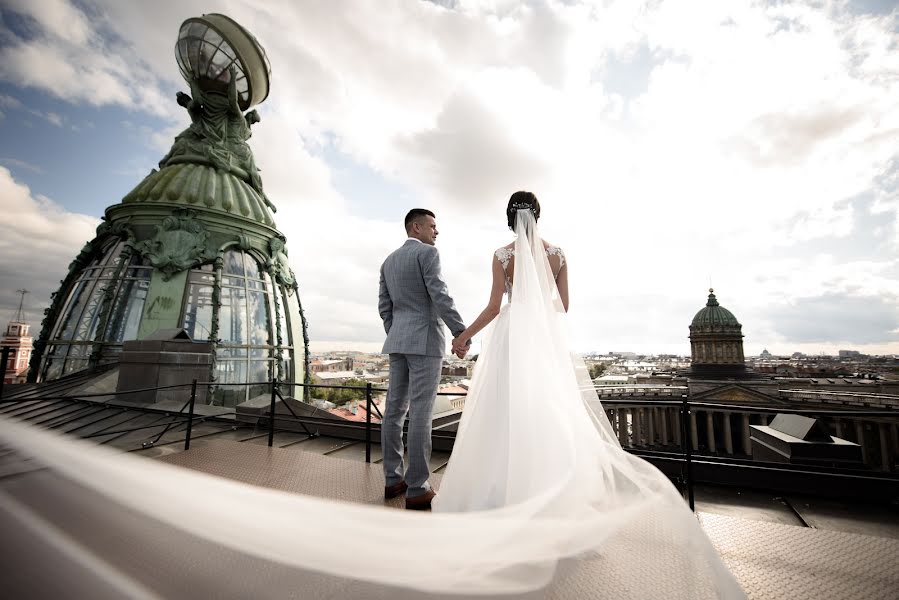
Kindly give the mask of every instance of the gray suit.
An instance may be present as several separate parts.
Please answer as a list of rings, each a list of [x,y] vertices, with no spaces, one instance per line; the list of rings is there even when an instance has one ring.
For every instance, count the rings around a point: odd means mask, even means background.
[[[387,336],[382,352],[390,355],[390,382],[382,426],[382,449],[386,485],[394,485],[405,479],[408,486],[407,497],[422,496],[430,487],[428,483],[432,414],[446,346],[443,323],[449,327],[454,336],[461,334],[465,327],[442,277],[437,248],[410,238],[406,243],[387,257],[380,269],[379,310]],[[409,456],[409,469],[404,474],[402,435],[402,427],[408,411],[409,417],[407,448]]]

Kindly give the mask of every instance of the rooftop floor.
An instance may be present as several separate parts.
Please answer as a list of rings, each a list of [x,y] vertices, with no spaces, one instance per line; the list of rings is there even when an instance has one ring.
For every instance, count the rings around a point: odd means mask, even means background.
[[[873,505],[710,485],[695,486],[697,517],[720,554],[751,598],[894,598],[899,585],[899,510],[896,506]],[[0,412],[41,426],[172,464],[254,485],[345,501],[384,505],[379,446],[372,447],[372,465],[365,462],[365,442],[328,437],[312,437],[292,431],[275,431],[274,448],[267,448],[267,429],[235,421],[232,416],[212,413],[194,426],[191,450],[183,451],[184,427],[164,412],[141,411],[124,404],[34,400],[28,403],[0,406]],[[639,565],[647,562],[645,547],[630,539],[621,539],[618,551],[562,568],[558,579],[546,593],[546,598],[570,598],[603,595],[619,598],[636,597],[629,580],[660,576],[640,572]],[[65,485],[48,481],[48,473],[32,472],[9,454],[0,455],[0,490],[38,506],[73,530],[73,535],[93,535],[65,522],[67,512],[42,500],[48,485]],[[371,590],[336,588],[333,581],[324,586],[321,597],[366,597]],[[431,463],[433,485],[439,489],[440,475],[450,456],[445,452],[434,452]],[[233,582],[233,592],[237,598],[245,583]],[[389,507],[402,507],[401,497],[385,503]],[[18,582],[27,591],[35,579]],[[666,585],[664,577],[658,581],[660,596]],[[184,589],[171,591],[167,597],[183,595]],[[94,517],[102,522],[108,515],[98,514]],[[6,540],[12,545],[15,528]],[[79,518],[90,512],[84,506]]]

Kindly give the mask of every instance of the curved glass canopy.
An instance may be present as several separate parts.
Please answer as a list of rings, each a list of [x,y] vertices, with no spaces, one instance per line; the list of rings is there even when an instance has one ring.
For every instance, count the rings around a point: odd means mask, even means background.
[[[231,68],[233,67],[239,106],[244,111],[267,98],[271,71],[270,64],[263,48],[248,31],[229,18],[218,14],[209,14],[202,17],[188,19],[182,24],[175,48],[176,59],[182,75],[186,81],[196,80],[203,91],[216,91],[226,94],[231,78]]]

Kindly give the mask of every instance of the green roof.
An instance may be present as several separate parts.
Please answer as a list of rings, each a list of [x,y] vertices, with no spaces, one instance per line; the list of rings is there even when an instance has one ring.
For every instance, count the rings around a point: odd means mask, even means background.
[[[707,305],[696,314],[691,324],[691,327],[732,327],[739,328],[741,325],[730,311],[719,305],[716,297],[710,288]]]

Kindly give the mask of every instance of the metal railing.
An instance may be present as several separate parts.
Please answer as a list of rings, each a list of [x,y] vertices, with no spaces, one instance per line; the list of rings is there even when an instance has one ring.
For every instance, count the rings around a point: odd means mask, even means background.
[[[267,410],[255,415],[266,424],[267,446],[273,447],[277,423],[293,423],[309,438],[318,437],[323,427],[340,433],[333,436],[359,440],[359,429],[364,427],[365,461],[371,463],[376,425],[374,415],[383,421],[383,414],[374,399],[375,393],[385,393],[388,389],[373,386],[370,382],[362,386],[284,382],[274,378],[267,382],[228,383],[191,381],[191,383],[123,391],[65,396],[41,396],[37,398],[1,398],[0,405],[18,402],[25,404],[40,400],[40,406],[28,407],[16,416],[30,414],[30,418],[53,413],[60,401],[85,401],[101,410],[121,396],[153,391],[190,388],[189,397],[177,412],[159,409],[144,409],[148,412],[163,413],[168,420],[122,429],[102,429],[86,437],[100,437],[126,434],[159,427],[164,427],[154,438],[141,444],[145,448],[156,445],[174,426],[185,425],[184,450],[190,449],[193,430],[197,421],[196,408],[198,388],[214,386],[270,386]],[[655,444],[657,437],[651,433],[647,444],[640,444],[642,423],[633,419],[609,418],[623,448],[658,465],[673,465],[675,481],[680,485],[691,510],[695,508],[696,465],[707,471],[728,467],[747,472],[788,477],[800,474],[823,477],[829,475],[860,479],[881,479],[899,487],[899,479],[890,474],[848,469],[826,469],[805,465],[751,461],[746,454],[724,456],[713,452],[698,455],[698,434],[691,418],[696,411],[738,413],[761,415],[789,413],[821,418],[832,417],[839,419],[860,418],[865,419],[880,418],[899,419],[899,410],[840,410],[692,402],[684,392],[679,398],[605,398],[601,406],[608,414],[623,410],[673,409],[679,417],[676,427],[680,438],[673,444]],[[346,422],[329,413],[325,416],[298,414],[292,403],[308,404],[282,393],[282,387],[300,388],[306,398],[306,391],[315,388],[353,390],[361,393],[366,412],[364,422]],[[451,447],[455,440],[455,432],[434,430],[431,435]],[[464,397],[468,394],[454,392],[438,392],[442,396]],[[82,419],[86,416],[76,409],[71,420]],[[666,431],[673,431],[674,423],[665,423]],[[286,412],[279,413],[277,407],[279,399]],[[200,421],[215,419],[215,415],[200,417]],[[713,436],[718,433],[709,429],[709,434]],[[92,400],[105,398],[101,403]],[[132,403],[127,408],[138,408]]]

